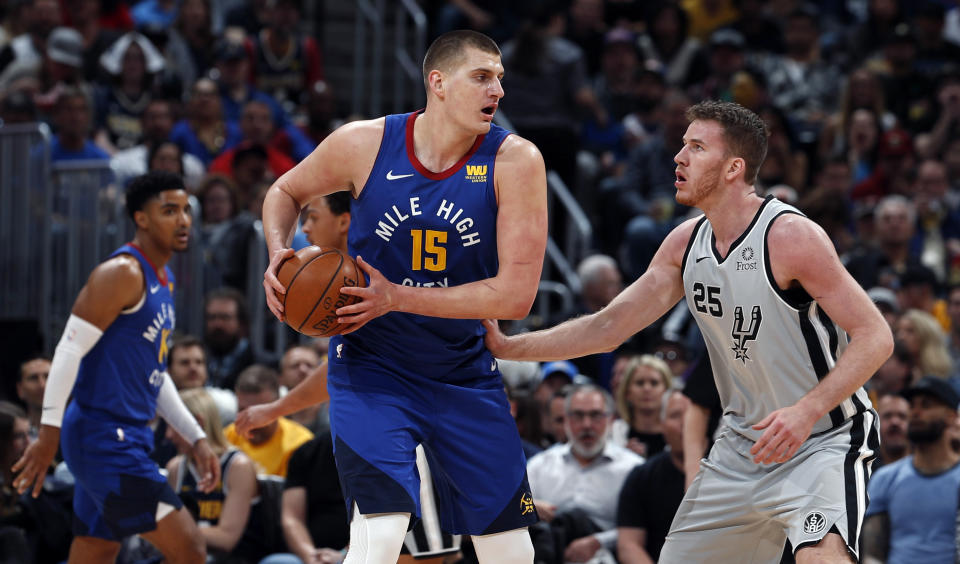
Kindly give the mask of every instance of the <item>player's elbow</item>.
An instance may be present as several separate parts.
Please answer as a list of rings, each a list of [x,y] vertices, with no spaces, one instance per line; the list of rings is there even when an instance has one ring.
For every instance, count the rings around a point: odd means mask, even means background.
[[[894,338],[889,327],[885,324],[884,328],[878,332],[878,341],[879,357],[885,361],[887,359],[891,356],[894,350]]]
[[[499,309],[500,313],[497,319],[512,320],[517,320],[524,319],[529,313],[533,305],[536,296],[535,292],[528,295],[517,292],[512,292],[507,295],[501,300]]]

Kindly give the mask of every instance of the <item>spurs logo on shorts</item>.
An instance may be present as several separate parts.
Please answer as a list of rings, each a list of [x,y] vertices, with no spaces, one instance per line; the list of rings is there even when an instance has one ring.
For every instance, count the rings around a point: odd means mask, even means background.
[[[741,360],[745,364],[747,360],[751,360],[747,353],[747,342],[756,339],[761,323],[762,317],[760,305],[754,305],[752,309],[750,324],[745,329],[744,324],[744,315],[742,306],[737,306],[734,313],[734,321],[731,335],[735,343],[731,350],[734,351],[737,360]]]
[[[826,526],[826,518],[822,513],[814,511],[806,515],[803,524],[803,530],[805,534],[817,534],[824,530]]]
[[[521,515],[526,515],[536,511],[533,503],[532,496],[528,493],[524,493],[521,497],[520,503],[521,505]]]

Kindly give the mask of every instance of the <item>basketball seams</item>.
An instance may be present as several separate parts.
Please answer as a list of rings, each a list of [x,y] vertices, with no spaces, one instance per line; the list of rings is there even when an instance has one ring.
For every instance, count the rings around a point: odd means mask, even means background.
[[[322,251],[305,262],[294,272],[286,286],[286,290],[283,295],[282,304],[286,312],[286,302],[289,295],[289,290],[293,285],[295,281],[302,271],[310,264],[316,260],[330,253],[337,253],[337,251],[333,249],[330,250]],[[282,268],[284,263],[281,263],[278,269],[278,274]],[[310,319],[308,315],[306,319]],[[342,256],[341,258],[341,264],[342,262]]]
[[[327,285],[319,296],[306,316],[297,328],[297,331],[300,332],[305,324],[311,319],[318,306],[326,295],[330,288],[337,279],[338,276],[343,267],[344,259],[343,255],[337,251],[339,262],[336,269],[327,281]],[[309,262],[311,262],[327,253],[322,253]],[[291,279],[291,286],[293,281]]]

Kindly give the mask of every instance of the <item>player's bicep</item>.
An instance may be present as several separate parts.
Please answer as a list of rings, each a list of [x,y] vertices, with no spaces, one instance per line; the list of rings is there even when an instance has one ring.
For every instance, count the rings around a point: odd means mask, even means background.
[[[142,271],[135,258],[124,256],[118,256],[99,265],[91,274],[75,300],[71,313],[103,330],[111,324],[123,310],[135,306],[143,298],[145,289]]]

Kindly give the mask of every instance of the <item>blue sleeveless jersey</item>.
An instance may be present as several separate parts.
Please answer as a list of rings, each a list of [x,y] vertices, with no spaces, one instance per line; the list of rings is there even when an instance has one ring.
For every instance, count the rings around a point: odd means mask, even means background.
[[[494,185],[494,169],[497,150],[510,133],[494,124],[486,135],[480,136],[462,160],[441,173],[429,172],[416,158],[413,148],[413,126],[417,113],[387,116],[380,150],[368,180],[359,197],[352,202],[348,243],[351,256],[361,256],[392,282],[408,286],[446,287],[460,285],[495,276],[498,270],[496,227],[497,207]],[[343,343],[341,361],[349,366],[368,361],[413,376],[447,381],[468,379],[497,374],[495,365],[483,342],[484,331],[479,320],[448,319],[397,312],[391,312],[373,320],[356,332],[333,340],[331,354]]]
[[[106,419],[145,424],[156,415],[156,400],[166,367],[169,340],[175,325],[173,292],[174,280],[169,268],[164,268],[163,279],[159,278],[156,269],[137,247],[127,244],[112,253],[111,258],[120,254],[129,254],[139,260],[146,284],[144,301],[133,311],[120,314],[105,331],[97,343],[82,360],[73,393],[74,401],[85,414],[94,415],[98,412]]]

